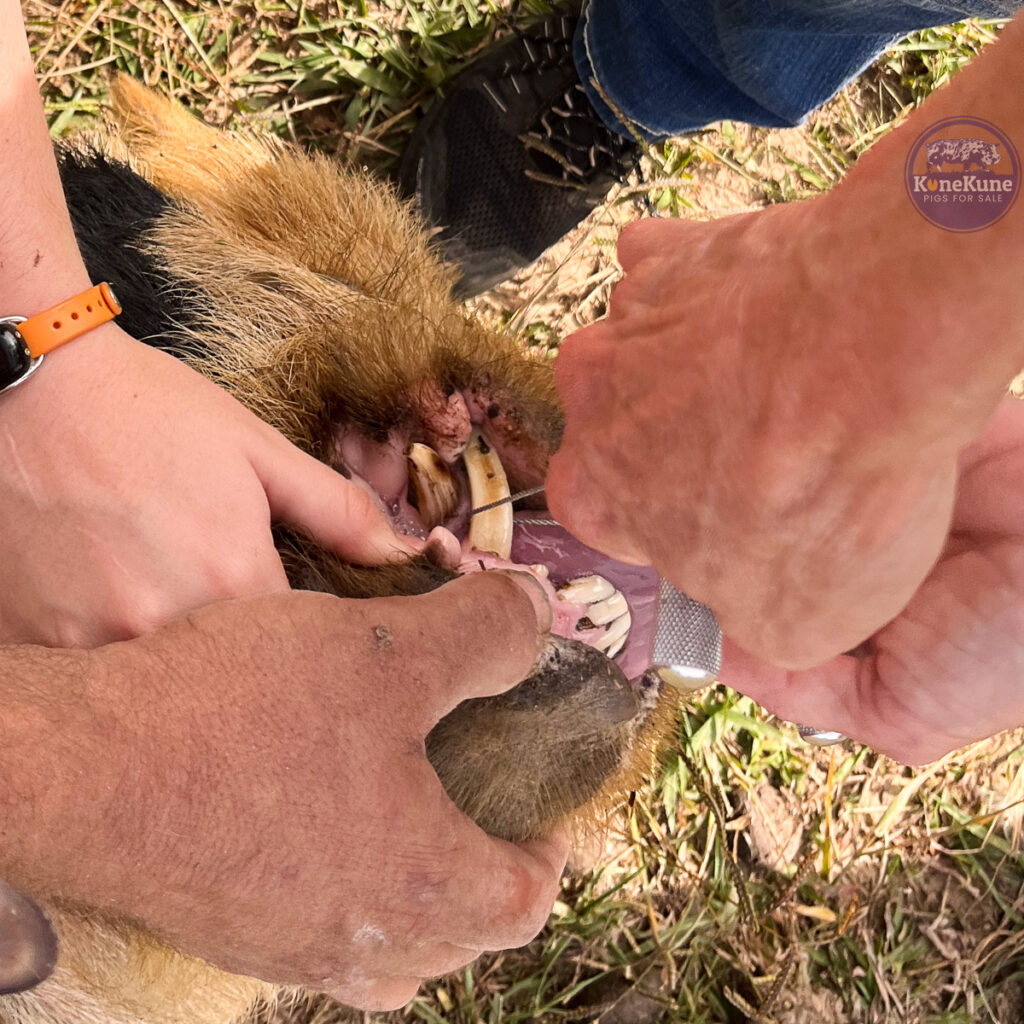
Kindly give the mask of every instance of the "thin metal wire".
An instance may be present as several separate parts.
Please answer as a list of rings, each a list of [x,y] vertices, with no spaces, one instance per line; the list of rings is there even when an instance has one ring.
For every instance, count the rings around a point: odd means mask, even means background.
[[[545,489],[544,484],[531,489],[523,491],[473,509],[469,512],[471,516],[500,506],[509,503],[513,503],[521,499],[535,495],[541,492]]]

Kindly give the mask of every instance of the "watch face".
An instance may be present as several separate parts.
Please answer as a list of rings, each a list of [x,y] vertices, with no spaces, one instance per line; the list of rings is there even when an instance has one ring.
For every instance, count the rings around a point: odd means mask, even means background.
[[[0,390],[17,382],[29,372],[32,364],[32,358],[27,346],[18,331],[10,322],[0,321]]]

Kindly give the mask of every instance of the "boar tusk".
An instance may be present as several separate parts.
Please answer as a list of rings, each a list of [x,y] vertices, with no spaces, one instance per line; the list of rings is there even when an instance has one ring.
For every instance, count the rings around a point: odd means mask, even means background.
[[[510,490],[506,475],[496,451],[488,445],[478,431],[474,430],[464,453],[464,461],[468,477],[472,504],[474,509],[510,497]],[[513,513],[511,502],[507,502],[472,516],[468,539],[469,546],[475,550],[492,553],[503,559],[508,559],[511,552]]]
[[[410,481],[415,493],[417,507],[424,525],[429,530],[444,523],[453,516],[458,505],[458,491],[450,468],[432,448],[420,443],[412,443],[407,453]]]

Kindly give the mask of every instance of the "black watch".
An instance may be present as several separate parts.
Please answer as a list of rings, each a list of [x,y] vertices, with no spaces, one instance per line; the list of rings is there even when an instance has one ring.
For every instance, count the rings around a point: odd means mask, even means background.
[[[17,326],[27,319],[17,315],[0,319],[0,393],[15,387],[29,377],[42,363],[43,355],[34,358]]]

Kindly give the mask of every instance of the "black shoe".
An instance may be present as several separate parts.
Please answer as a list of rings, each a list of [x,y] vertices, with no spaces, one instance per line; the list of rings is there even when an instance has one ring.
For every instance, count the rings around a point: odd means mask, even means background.
[[[462,296],[474,295],[504,280],[529,263],[581,221],[635,165],[639,146],[605,127],[585,93],[573,63],[572,40],[577,18],[555,14],[498,45],[455,79],[444,98],[436,101],[417,127],[404,154],[399,173],[402,193],[417,198],[426,221],[441,228],[439,237],[443,254],[460,268],[462,277],[457,289]]]

